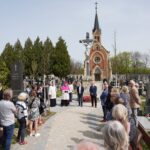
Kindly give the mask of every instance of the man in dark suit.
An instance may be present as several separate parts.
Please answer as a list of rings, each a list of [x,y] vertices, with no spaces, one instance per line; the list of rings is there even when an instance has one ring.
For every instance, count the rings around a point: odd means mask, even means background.
[[[92,82],[89,90],[91,98],[92,108],[94,105],[95,102],[95,107],[97,107],[97,86],[94,85],[94,82]]]
[[[84,88],[80,82],[78,82],[77,91],[78,98],[79,106],[81,106],[82,108],[83,104],[83,98]]]

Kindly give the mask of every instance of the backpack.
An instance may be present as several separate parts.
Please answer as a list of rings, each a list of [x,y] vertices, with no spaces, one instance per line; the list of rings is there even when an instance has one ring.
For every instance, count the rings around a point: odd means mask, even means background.
[[[24,117],[24,110],[26,110],[26,109],[23,105],[16,103],[17,112],[15,116],[17,119],[20,119]]]

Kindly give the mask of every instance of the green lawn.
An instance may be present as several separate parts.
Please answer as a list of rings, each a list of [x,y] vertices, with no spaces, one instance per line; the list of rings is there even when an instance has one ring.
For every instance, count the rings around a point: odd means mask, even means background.
[[[143,142],[145,141],[142,141],[142,146],[143,150],[149,150],[148,146]]]

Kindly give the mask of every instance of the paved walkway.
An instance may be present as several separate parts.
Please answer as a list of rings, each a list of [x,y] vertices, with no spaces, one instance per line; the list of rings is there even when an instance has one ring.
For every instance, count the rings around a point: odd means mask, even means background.
[[[56,115],[55,115],[48,120],[46,122],[40,129],[39,132],[42,135],[39,137],[27,137],[28,144],[23,146],[16,144],[12,146],[12,150],[64,150],[71,150],[76,143],[78,143],[80,140],[87,139],[94,142],[95,143],[99,144],[101,148],[101,150],[104,150],[103,145],[102,133],[100,132],[100,128],[101,128],[105,125],[99,122],[102,116],[102,112],[99,102],[97,108],[92,108],[90,103],[84,103],[84,107],[79,107],[77,101],[73,101],[69,107],[63,107],[57,106],[53,108],[51,108],[51,111],[57,112]],[[60,103],[59,100],[58,103]]]

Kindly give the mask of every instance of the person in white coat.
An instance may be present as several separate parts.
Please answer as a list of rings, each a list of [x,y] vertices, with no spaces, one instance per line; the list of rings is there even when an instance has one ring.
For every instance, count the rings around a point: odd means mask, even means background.
[[[61,88],[62,94],[61,106],[68,106],[69,104],[69,92],[70,90],[67,82],[64,82],[64,84]]]
[[[68,82],[70,83],[68,85],[70,90],[69,93],[69,102],[72,102],[72,98],[73,88],[74,90],[72,82]]]
[[[48,96],[49,94],[50,102],[50,107],[55,107],[56,105],[56,87],[53,81],[52,81],[50,86],[49,87]]]

